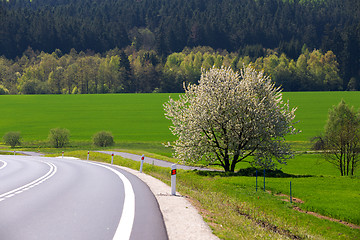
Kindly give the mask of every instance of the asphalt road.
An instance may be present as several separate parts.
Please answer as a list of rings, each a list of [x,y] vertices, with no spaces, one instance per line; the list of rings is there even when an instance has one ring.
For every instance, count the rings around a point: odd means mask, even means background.
[[[154,239],[159,240],[168,239],[163,219],[157,201],[147,185],[133,175],[118,168],[112,168],[111,166],[93,162],[54,158],[45,158],[30,156],[5,156],[0,156],[0,239],[9,240],[28,239],[50,239],[54,240],[61,239],[89,240],[124,239]]]

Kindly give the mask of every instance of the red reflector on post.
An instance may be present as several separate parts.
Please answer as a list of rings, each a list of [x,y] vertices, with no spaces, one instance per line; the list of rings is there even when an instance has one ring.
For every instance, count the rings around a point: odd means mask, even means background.
[[[176,171],[176,167],[177,169],[176,164],[172,164],[171,167],[171,195],[176,195],[176,172],[177,170]]]

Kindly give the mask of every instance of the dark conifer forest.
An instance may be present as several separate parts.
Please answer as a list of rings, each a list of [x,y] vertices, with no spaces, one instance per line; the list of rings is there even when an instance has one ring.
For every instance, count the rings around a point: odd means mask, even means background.
[[[80,93],[182,91],[182,82],[196,82],[204,65],[227,65],[237,70],[245,63],[251,63],[256,67],[270,74],[276,83],[288,91],[349,90],[360,90],[360,0],[354,0],[100,0],[0,0],[0,63],[0,93]],[[47,69],[44,58],[48,61],[51,56],[53,65]],[[83,75],[85,65],[95,72]],[[66,77],[73,78],[71,83],[65,84]],[[186,64],[192,65],[193,70],[186,69]],[[201,63],[196,63],[196,55]]]

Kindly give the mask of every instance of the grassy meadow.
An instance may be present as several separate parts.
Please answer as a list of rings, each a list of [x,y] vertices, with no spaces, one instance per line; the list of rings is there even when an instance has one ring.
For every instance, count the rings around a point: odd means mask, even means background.
[[[360,239],[360,230],[351,228],[342,224],[318,218],[308,214],[295,211],[292,207],[297,206],[306,211],[312,211],[360,226],[360,178],[358,169],[355,177],[340,177],[338,171],[332,165],[323,161],[320,155],[306,153],[309,148],[309,139],[322,132],[327,116],[329,108],[339,103],[342,98],[350,105],[360,109],[360,92],[294,92],[284,94],[284,100],[289,100],[291,106],[299,108],[296,112],[297,128],[303,132],[287,138],[299,153],[282,168],[283,172],[295,175],[280,178],[266,177],[266,192],[262,191],[263,181],[261,176],[258,180],[259,190],[255,192],[255,177],[221,174],[201,174],[197,172],[178,170],[178,190],[181,194],[189,196],[213,230],[216,235],[224,239]],[[57,127],[68,128],[71,133],[71,146],[66,148],[64,154],[86,159],[86,151],[69,152],[75,149],[91,149],[91,136],[99,130],[107,130],[113,133],[116,144],[114,148],[140,154],[145,152],[148,156],[162,158],[171,156],[171,149],[166,149],[160,144],[174,139],[169,130],[170,122],[165,119],[162,104],[168,100],[169,95],[176,97],[180,94],[110,94],[108,95],[40,95],[0,96],[0,106],[2,113],[0,120],[0,136],[9,131],[21,131],[24,141],[23,147],[35,147],[45,143],[50,129]],[[143,170],[169,184],[169,170],[148,165]],[[289,195],[289,184],[290,180],[293,187],[292,191],[293,197],[301,199],[303,203],[290,203],[276,194]],[[116,164],[138,169],[139,164],[116,156]],[[92,160],[109,162],[111,156],[95,153],[91,153]],[[64,149],[51,149],[44,146],[42,152],[60,152]],[[239,163],[238,168],[249,168],[248,163]],[[300,175],[311,175],[306,177]]]
[[[103,130],[111,131],[114,135],[115,141],[126,142],[161,142],[167,140],[172,139],[168,129],[169,125],[169,121],[164,118],[162,104],[168,99],[169,94],[110,94],[106,95],[38,95],[0,96],[0,108],[2,111],[2,118],[0,118],[0,134],[1,136],[8,131],[21,131],[24,141],[41,141],[46,140],[50,129],[58,127],[70,129],[71,134],[71,140],[90,142],[92,135],[98,131]]]
[[[51,128],[60,127],[69,129],[71,133],[71,140],[79,142],[90,142],[93,134],[101,130],[107,130],[112,132],[116,142],[149,142],[158,143],[170,141],[174,139],[169,130],[170,122],[165,119],[162,105],[171,96],[176,98],[179,94],[105,94],[103,95],[7,95],[0,96],[0,107],[2,114],[0,121],[0,137],[9,131],[20,131],[25,142],[36,141],[45,141]],[[308,142],[311,137],[318,134],[322,131],[327,118],[328,109],[333,105],[338,104],[342,98],[349,104],[360,108],[360,92],[293,92],[284,94],[284,101],[289,100],[291,107],[297,107],[296,118],[299,123],[295,126],[302,131],[299,135],[287,137],[290,142]]]
[[[296,121],[300,121],[296,124],[296,128],[301,130],[301,133],[293,136],[288,137],[288,141],[296,141],[305,142],[310,140],[314,136],[319,134],[323,131],[328,115],[328,109],[338,104],[343,98],[347,104],[354,107],[356,109],[360,109],[360,92],[284,92],[283,97],[284,101],[290,100],[289,101],[291,107],[297,107],[296,116]]]

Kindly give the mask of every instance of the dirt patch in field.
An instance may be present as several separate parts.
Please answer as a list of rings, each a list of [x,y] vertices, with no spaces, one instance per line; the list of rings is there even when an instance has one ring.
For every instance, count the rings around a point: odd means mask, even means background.
[[[312,215],[319,218],[324,219],[331,221],[340,223],[349,227],[356,229],[360,229],[360,226],[337,219],[332,218],[330,217],[324,216],[320,214],[314,212],[308,211],[303,210],[297,206],[293,206],[293,209],[300,212]]]
[[[288,195],[282,194],[276,194],[276,196],[285,197],[287,198],[282,198],[281,200],[283,201],[290,202],[290,197]],[[302,199],[292,197],[292,202],[299,203],[301,204],[305,202],[301,200]]]
[[[349,223],[345,221],[329,217],[325,216],[322,215],[314,212],[302,210],[301,208],[297,206],[293,206],[293,209],[299,212],[306,213],[310,215],[312,215],[321,219],[325,219],[330,221],[337,222],[352,228],[356,229],[360,229],[360,226],[355,224]],[[276,196],[285,197],[287,198],[280,199],[283,201],[290,202],[290,196],[281,193],[279,194],[275,194]],[[299,203],[301,204],[305,202],[304,201],[300,199],[296,198],[292,198],[292,202]],[[269,192],[268,190],[267,192],[271,194],[270,190]]]

